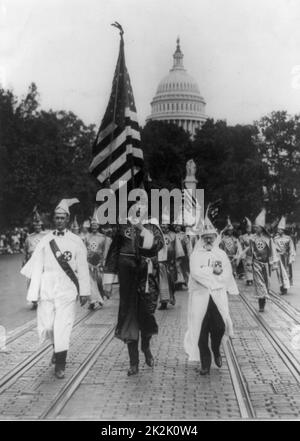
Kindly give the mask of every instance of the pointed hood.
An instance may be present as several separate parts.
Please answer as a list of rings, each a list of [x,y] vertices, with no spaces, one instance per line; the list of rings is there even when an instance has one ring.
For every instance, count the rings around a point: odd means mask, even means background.
[[[246,228],[247,227],[251,228],[252,227],[252,223],[249,218],[245,217],[246,224]]]
[[[277,229],[280,229],[285,230],[286,228],[286,218],[283,216],[282,216],[279,223],[278,224]]]
[[[227,223],[226,227],[227,231],[228,229],[232,229],[233,230],[234,228],[231,222],[230,216],[227,217]]]
[[[79,225],[77,221],[77,217],[75,216],[73,221],[71,225],[71,230],[79,230]]]
[[[69,207],[70,207],[75,204],[80,202],[77,198],[73,198],[71,199],[62,199],[55,209],[55,213],[64,214],[70,215]]]
[[[208,210],[207,208],[204,221],[202,230],[200,233],[201,237],[208,234],[214,234],[218,236],[217,230],[216,230],[208,216]]]
[[[99,221],[97,215],[97,207],[95,207],[94,210],[93,216],[92,216],[90,224],[93,225],[91,224],[95,224],[99,225]]]
[[[259,227],[265,228],[266,220],[266,210],[267,209],[263,208],[255,220],[254,226],[261,226]]]

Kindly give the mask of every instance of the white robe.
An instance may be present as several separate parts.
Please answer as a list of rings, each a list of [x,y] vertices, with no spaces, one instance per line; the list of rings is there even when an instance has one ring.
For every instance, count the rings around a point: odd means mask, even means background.
[[[78,293],[75,285],[62,269],[54,256],[49,243],[54,238],[61,252],[66,255],[69,264],[77,276],[79,284],[79,296],[90,296],[90,282],[86,248],[80,237],[67,230],[64,236],[55,236],[52,232],[48,234],[40,241],[28,262],[24,266],[21,271],[22,274],[31,279],[27,295],[27,301],[38,301],[37,319],[40,342],[43,343],[48,337],[54,344],[56,353],[68,349],[71,332],[75,317],[75,306]]]
[[[190,259],[189,297],[188,302],[188,311],[187,330],[184,340],[184,348],[189,357],[189,361],[200,361],[200,356],[198,344],[203,320],[207,310],[209,300],[209,296],[211,296],[219,311],[225,324],[225,331],[227,335],[233,336],[233,327],[229,312],[227,293],[237,295],[239,292],[232,273],[232,268],[229,260],[225,252],[218,247],[217,241],[211,251],[207,251],[203,248],[201,238],[196,245]],[[221,275],[217,275],[213,274],[213,263],[217,260],[222,262],[223,271]]]

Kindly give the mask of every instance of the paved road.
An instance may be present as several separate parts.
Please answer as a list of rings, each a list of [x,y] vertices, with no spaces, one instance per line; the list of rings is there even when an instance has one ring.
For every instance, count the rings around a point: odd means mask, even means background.
[[[97,358],[78,386],[71,398],[55,418],[61,419],[117,419],[155,419],[159,420],[186,419],[237,419],[241,418],[228,361],[222,349],[223,365],[219,370],[213,363],[210,375],[202,378],[195,370],[197,363],[189,363],[183,349],[183,339],[186,328],[187,292],[178,292],[176,306],[156,313],[160,334],[154,338],[152,348],[156,363],[154,369],[147,367],[141,354],[140,374],[134,377],[127,377],[128,357],[126,346],[114,337]],[[299,339],[295,340],[294,330],[299,327],[300,313],[294,318],[270,300],[263,315],[258,314],[268,328],[268,333],[249,310],[242,296],[230,296],[230,308],[236,334],[232,341],[238,364],[246,384],[256,418],[300,418],[300,350]],[[16,366],[22,363],[38,349],[36,330],[31,329],[9,344],[0,357],[0,418],[15,419],[41,418],[63,388],[115,322],[117,316],[118,296],[116,291],[114,296],[105,304],[104,308],[85,318],[73,331],[65,380],[57,381],[53,374],[53,366],[49,365],[52,347],[5,386],[1,386],[4,377],[11,374]],[[34,318],[34,313],[28,310],[25,299],[26,283],[18,273],[22,256],[7,256],[0,259],[2,289],[1,297],[6,313],[1,309],[1,319],[10,329]],[[298,252],[298,261],[295,267],[295,287],[283,298],[297,306],[300,286],[300,257]],[[257,301],[254,296],[253,287],[246,287],[244,281],[239,281],[240,291],[257,312]],[[78,316],[85,314],[85,308],[78,307]],[[286,360],[284,353],[292,356],[292,362]],[[276,336],[277,344],[270,336],[270,331]],[[276,289],[276,277],[272,281]]]
[[[8,332],[9,331],[31,320],[35,317],[35,312],[30,310],[30,306],[26,300],[26,278],[20,274],[20,270],[23,258],[23,254],[18,254],[14,255],[4,255],[0,256],[0,325],[4,326]]]

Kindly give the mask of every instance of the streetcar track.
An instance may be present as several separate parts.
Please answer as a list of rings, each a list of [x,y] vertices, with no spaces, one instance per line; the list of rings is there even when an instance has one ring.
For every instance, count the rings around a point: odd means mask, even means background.
[[[265,320],[246,297],[242,294],[240,294],[240,297],[246,306],[250,314],[254,319],[258,325],[260,325],[259,329],[261,329],[264,333],[278,354],[290,371],[299,384],[300,382],[300,365],[299,361],[298,361],[287,347],[267,323]]]
[[[300,325],[300,312],[296,308],[291,305],[284,299],[278,294],[273,290],[269,290],[270,297],[271,301],[275,304],[288,315],[298,324]]]
[[[18,328],[12,332],[11,333],[7,338],[6,341],[6,346],[10,345],[13,342],[19,338],[22,337],[29,332],[37,328],[37,322],[35,318],[24,325]]]
[[[253,406],[251,400],[248,390],[247,385],[239,365],[232,342],[231,337],[224,337],[222,344],[228,367],[230,375],[237,402],[240,412],[241,418],[246,419],[252,418],[251,419],[255,418],[255,411]]]
[[[109,327],[109,328],[105,334],[97,344],[93,348],[85,359],[80,365],[78,369],[76,370],[56,396],[52,401],[48,407],[39,417],[39,419],[54,419],[58,417],[66,405],[80,385],[82,381],[102,353],[110,343],[114,337],[115,323]]]
[[[51,343],[47,343],[34,352],[19,363],[9,372],[0,378],[0,394],[4,392],[8,388],[28,370],[38,362],[44,355],[52,350],[53,346]],[[89,311],[78,319],[75,322],[73,329],[77,327],[79,324],[90,316],[91,316],[97,311]]]

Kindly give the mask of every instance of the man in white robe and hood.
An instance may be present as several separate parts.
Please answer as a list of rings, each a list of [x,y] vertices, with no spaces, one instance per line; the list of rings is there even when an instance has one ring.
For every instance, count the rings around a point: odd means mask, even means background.
[[[211,341],[211,349],[213,353],[215,363],[218,367],[222,367],[222,358],[220,354],[220,345],[225,331],[229,336],[233,336],[233,327],[229,312],[227,293],[238,295],[239,292],[233,276],[231,264],[225,252],[219,248],[220,237],[206,214],[203,230],[190,258],[190,269],[188,311],[188,328],[185,335],[184,344],[185,351],[189,357],[189,361],[201,361],[200,375],[204,375],[209,374],[211,365],[211,352],[208,344],[209,336]]]
[[[31,279],[26,300],[38,302],[37,316],[38,333],[42,344],[47,338],[53,343],[54,351],[52,362],[55,366],[55,374],[58,379],[64,378],[64,374],[71,333],[75,317],[76,307],[76,300],[79,296],[81,305],[85,304],[90,294],[90,282],[86,248],[80,237],[74,234],[66,228],[69,221],[69,206],[79,202],[77,198],[72,199],[63,199],[55,210],[54,216],[55,230],[47,234],[39,243],[29,260],[21,270],[22,274]]]

